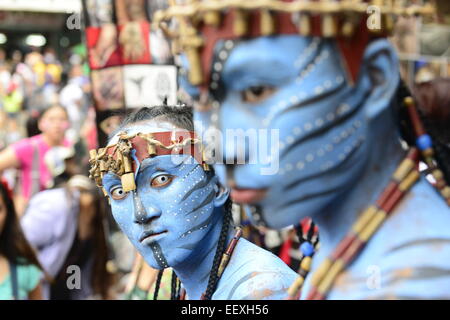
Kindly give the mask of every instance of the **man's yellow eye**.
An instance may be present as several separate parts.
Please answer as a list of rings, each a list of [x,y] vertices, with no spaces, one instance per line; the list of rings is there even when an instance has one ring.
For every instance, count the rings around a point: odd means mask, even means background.
[[[115,187],[115,188],[111,190],[111,195],[114,200],[121,200],[125,198],[127,194],[124,191],[122,187]]]
[[[242,98],[243,101],[247,103],[258,103],[263,101],[269,97],[275,92],[275,88],[274,87],[264,86],[253,86],[241,92]]]
[[[165,174],[163,174],[156,177],[151,180],[151,187],[156,188],[161,188],[167,186],[173,180],[173,176]]]

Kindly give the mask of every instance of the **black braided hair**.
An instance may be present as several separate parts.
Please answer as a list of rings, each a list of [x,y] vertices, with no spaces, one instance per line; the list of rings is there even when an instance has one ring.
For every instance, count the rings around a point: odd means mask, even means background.
[[[232,201],[228,198],[224,206],[224,210],[223,223],[217,247],[209,277],[207,288],[204,297],[205,300],[211,300],[211,298],[216,289],[219,278],[218,277],[218,271],[220,264],[222,256],[226,250],[228,230],[232,219]]]
[[[172,270],[171,287],[171,300],[177,300],[177,281],[178,279],[176,274],[174,270]]]
[[[162,278],[164,271],[164,269],[160,270],[159,270],[156,281],[155,286],[154,295],[153,300],[157,300],[158,295]]]
[[[176,296],[176,300],[180,300],[181,294],[181,282],[178,278],[177,285]]]

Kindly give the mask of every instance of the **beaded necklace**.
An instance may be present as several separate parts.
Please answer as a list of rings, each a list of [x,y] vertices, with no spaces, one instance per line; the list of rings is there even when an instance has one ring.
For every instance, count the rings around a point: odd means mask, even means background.
[[[411,148],[407,155],[394,172],[388,185],[383,191],[375,204],[368,207],[357,220],[344,238],[338,245],[329,257],[325,259],[312,276],[311,283],[312,287],[307,297],[308,300],[314,299],[319,300],[325,299],[334,284],[337,277],[357,256],[361,252],[365,245],[382,224],[390,215],[395,207],[420,177],[418,169],[419,157],[419,149],[423,160],[427,165],[429,171],[437,182],[433,184],[450,206],[450,187],[446,185],[442,171],[438,169],[434,156],[431,137],[425,132],[417,110],[411,97],[406,97],[404,101],[416,136],[416,147]],[[288,299],[298,299],[306,276],[310,269],[312,253],[302,266],[304,270],[288,290]]]

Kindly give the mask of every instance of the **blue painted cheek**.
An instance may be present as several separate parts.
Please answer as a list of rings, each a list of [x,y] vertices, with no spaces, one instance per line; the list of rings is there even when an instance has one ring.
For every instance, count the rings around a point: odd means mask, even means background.
[[[300,37],[278,37],[274,40],[250,41],[233,49],[223,70],[226,96],[221,103],[219,122],[221,129],[257,130],[263,128],[279,130],[280,143],[278,156],[279,170],[272,175],[263,176],[260,169],[265,165],[257,164],[234,167],[234,178],[238,186],[245,188],[270,188],[268,196],[261,204],[272,222],[278,227],[297,222],[299,214],[291,213],[304,212],[313,213],[322,204],[329,201],[346,185],[359,174],[364,161],[362,144],[367,136],[366,128],[367,122],[360,110],[366,94],[365,89],[356,90],[349,87],[334,42],[315,39],[308,41]],[[269,83],[276,85],[277,91],[270,97],[260,103],[250,104],[243,102],[239,91],[247,85],[255,85],[258,78],[262,85]],[[225,158],[235,159],[236,143],[232,141],[225,141]],[[291,68],[292,73],[276,70],[270,62],[278,60]],[[251,60],[251,55],[259,57],[259,68],[247,70],[247,65],[243,62]],[[260,160],[259,145],[245,150],[250,154],[257,154],[256,159]],[[243,78],[236,70],[240,69],[246,74]],[[271,146],[266,146],[265,150],[270,150]],[[259,56],[257,52],[265,52]]]
[[[134,207],[131,193],[129,193],[126,198],[120,201],[112,200],[111,205],[112,213],[115,220],[118,225],[124,233],[135,246],[139,245],[138,234],[136,229],[136,225],[134,221]]]
[[[171,184],[161,189],[150,188],[151,174],[145,172],[138,178],[138,194],[146,210],[153,207],[158,208],[162,214],[147,224],[143,224],[140,228],[169,231],[164,237],[157,241],[169,265],[173,265],[181,262],[195,250],[201,246],[201,240],[211,229],[215,219],[212,215],[214,207],[213,201],[215,192],[212,184],[207,178],[201,166],[197,164],[185,164],[176,169],[167,170],[175,177]],[[154,259],[146,246],[141,246],[144,253],[148,256],[147,261]],[[158,166],[164,167],[163,161],[159,161]]]

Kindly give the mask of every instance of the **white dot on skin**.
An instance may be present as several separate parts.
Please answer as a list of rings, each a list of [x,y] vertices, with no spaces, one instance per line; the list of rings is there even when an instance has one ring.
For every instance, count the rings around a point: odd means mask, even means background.
[[[321,94],[323,92],[323,88],[319,86],[320,87],[316,87],[315,89],[315,93],[317,94]]]
[[[297,104],[298,100],[297,96],[292,96],[290,99],[291,103],[295,104],[296,102]]]
[[[310,131],[311,130],[313,126],[309,123],[307,123],[304,125],[304,129],[307,131]]]
[[[232,49],[234,44],[233,43],[231,40],[229,40],[225,42],[225,48],[229,50]]]
[[[316,126],[320,127],[321,126],[322,126],[324,121],[320,118],[318,118],[318,120],[317,118],[315,122]]]

